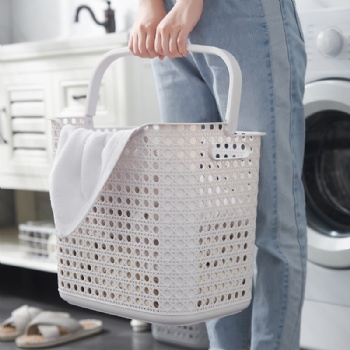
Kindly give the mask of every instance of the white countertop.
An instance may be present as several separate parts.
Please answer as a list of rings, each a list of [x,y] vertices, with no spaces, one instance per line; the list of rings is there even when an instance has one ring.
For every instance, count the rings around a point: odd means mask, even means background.
[[[127,46],[129,34],[126,32],[121,33],[114,33],[96,37],[74,37],[70,39],[57,39],[41,41],[0,45],[0,62],[19,60],[31,59],[64,55],[83,53],[86,51],[91,52],[95,50],[99,51],[105,48],[109,49],[114,47]]]

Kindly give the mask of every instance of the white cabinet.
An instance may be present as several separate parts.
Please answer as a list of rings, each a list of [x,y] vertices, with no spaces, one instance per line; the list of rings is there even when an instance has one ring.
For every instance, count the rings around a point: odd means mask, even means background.
[[[13,75],[3,76],[1,87],[1,119],[0,130],[2,142],[0,140],[0,187],[5,188],[36,189],[35,190],[45,189],[47,186],[45,179],[50,169],[51,159],[50,139],[47,136],[47,116],[52,113],[52,107],[50,103],[50,82],[49,77],[42,73],[40,74],[34,74]]]
[[[44,42],[9,45],[0,48],[0,188],[48,191],[48,177],[52,163],[49,119],[61,116],[83,116],[88,85],[92,70],[102,55],[111,49],[127,45],[127,35],[118,33],[95,39],[76,39],[65,42]],[[107,70],[101,86],[97,110],[94,122],[96,127],[131,126],[160,121],[156,92],[150,61],[132,57],[119,59]]]
[[[51,211],[48,194],[48,177],[52,164],[52,155],[50,129],[50,119],[67,116],[83,116],[89,80],[93,69],[103,54],[109,50],[127,45],[127,35],[118,33],[98,38],[75,39],[70,41],[42,42],[0,46],[0,192],[4,189],[14,189],[16,201],[15,211],[16,227],[0,228],[0,263],[55,272],[55,265],[26,258],[21,252],[17,238],[18,232],[17,225],[28,220],[42,220],[50,217],[50,213],[44,213],[47,209]],[[98,127],[132,126],[161,121],[150,61],[130,56],[116,61],[107,71],[102,81],[94,124]],[[38,197],[45,207],[38,207]]]

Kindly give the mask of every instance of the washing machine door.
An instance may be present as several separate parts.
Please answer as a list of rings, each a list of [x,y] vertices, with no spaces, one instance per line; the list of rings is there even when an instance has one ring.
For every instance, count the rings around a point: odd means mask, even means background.
[[[309,260],[313,262],[327,267],[340,268],[350,267],[350,81],[334,80],[326,80],[311,83],[306,86],[304,101],[306,124],[306,132],[305,155],[303,171],[303,178],[305,189],[308,226],[308,246]]]

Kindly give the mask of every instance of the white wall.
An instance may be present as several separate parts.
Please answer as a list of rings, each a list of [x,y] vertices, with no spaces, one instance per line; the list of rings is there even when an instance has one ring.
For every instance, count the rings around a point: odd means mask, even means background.
[[[11,7],[10,0],[0,0],[0,45],[9,43],[12,41],[11,34],[10,20],[11,14]]]
[[[13,42],[22,42],[36,40],[42,40],[59,36],[60,32],[60,18],[59,13],[60,11],[59,0],[11,0],[12,4],[12,38]]]
[[[84,10],[80,13],[79,19],[79,23],[74,23],[75,12],[78,6],[84,4],[90,6],[99,20],[104,22],[104,11],[107,7],[106,0],[0,0],[0,33],[5,38],[0,37],[0,43],[33,41],[57,38],[66,38],[74,36],[88,36],[105,35],[105,30],[103,26],[99,26],[94,23],[88,11]],[[116,21],[117,31],[123,31],[127,30],[131,27],[136,9],[137,0],[112,0],[112,7],[116,13]]]

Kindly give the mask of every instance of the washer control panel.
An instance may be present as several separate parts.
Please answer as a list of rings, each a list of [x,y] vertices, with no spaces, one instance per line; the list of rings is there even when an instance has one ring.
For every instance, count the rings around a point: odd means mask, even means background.
[[[308,60],[307,77],[310,80],[327,78],[331,77],[336,78],[343,78],[350,79],[350,1],[348,8],[326,8],[309,11],[300,11],[299,16],[305,40],[306,51]]]

